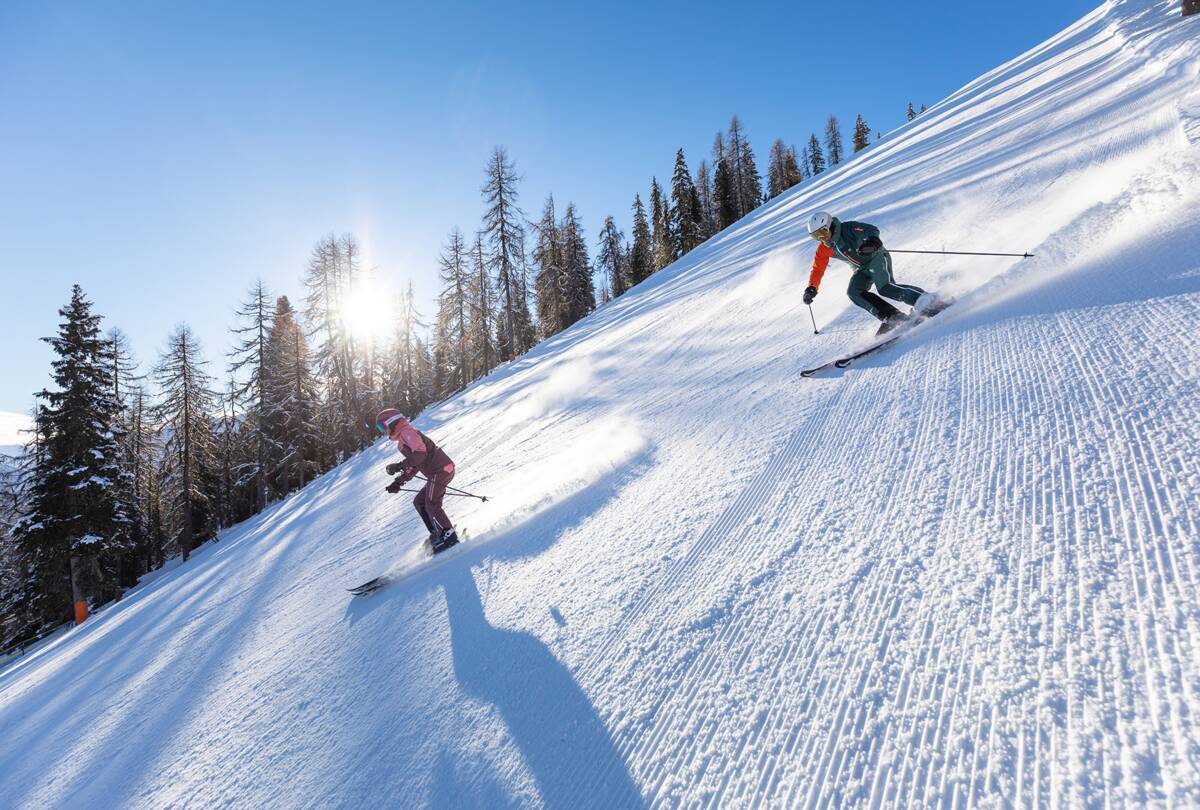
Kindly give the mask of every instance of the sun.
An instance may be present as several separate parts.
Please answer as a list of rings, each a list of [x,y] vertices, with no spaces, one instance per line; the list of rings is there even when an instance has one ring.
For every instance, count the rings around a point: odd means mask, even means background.
[[[359,285],[342,304],[341,311],[341,318],[343,326],[357,342],[370,342],[385,335],[390,327],[390,313],[387,306],[387,297],[381,291],[367,285]]]

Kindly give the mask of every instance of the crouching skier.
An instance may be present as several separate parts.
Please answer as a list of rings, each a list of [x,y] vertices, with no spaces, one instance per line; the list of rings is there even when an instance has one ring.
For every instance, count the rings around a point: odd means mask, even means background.
[[[376,424],[378,430],[396,443],[406,461],[387,465],[386,474],[398,476],[385,488],[391,493],[398,493],[405,484],[419,473],[424,475],[426,482],[413,500],[413,504],[429,532],[429,543],[434,554],[454,546],[459,540],[455,529],[442,506],[447,487],[454,477],[455,465],[445,452],[424,434],[413,427],[400,411],[386,408],[377,415]]]
[[[924,315],[932,315],[944,308],[937,295],[912,285],[896,283],[893,277],[890,253],[883,247],[879,229],[867,223],[840,220],[826,212],[817,212],[811,216],[808,226],[810,235],[820,243],[815,254],[808,286],[803,293],[803,302],[807,305],[814,301],[830,257],[845,261],[855,268],[847,290],[849,299],[882,322],[877,333],[882,335],[908,320],[908,316],[880,296],[908,304]],[[869,291],[873,283],[879,295]]]

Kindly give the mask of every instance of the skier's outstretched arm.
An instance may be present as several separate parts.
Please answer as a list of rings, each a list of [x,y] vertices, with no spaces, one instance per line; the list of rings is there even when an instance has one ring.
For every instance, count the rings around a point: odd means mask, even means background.
[[[804,293],[803,300],[805,304],[810,304],[817,294],[823,276],[833,253],[832,249],[822,242],[818,246],[814,258],[809,280],[809,284]]]

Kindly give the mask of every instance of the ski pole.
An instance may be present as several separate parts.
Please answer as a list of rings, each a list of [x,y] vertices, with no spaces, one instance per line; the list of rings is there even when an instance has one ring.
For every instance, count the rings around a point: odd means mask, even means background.
[[[478,495],[461,490],[451,486],[447,485],[446,489],[448,493],[479,499],[485,503],[489,499],[485,496]],[[419,479],[428,482],[428,479],[422,477]]]
[[[1030,258],[1035,255],[1027,252],[1022,254],[1010,253],[976,252],[942,251],[920,250],[888,249],[889,253],[921,254],[948,255],[990,256]]]
[[[488,499],[475,495],[470,495],[466,493],[456,492],[449,492],[445,493],[450,496],[476,497],[481,498],[485,501]],[[405,492],[418,493],[423,490],[417,489],[401,488],[396,492]]]
[[[814,334],[820,334],[815,321],[815,317],[813,314],[811,303],[807,305],[810,313],[810,317],[812,320],[814,330]]]

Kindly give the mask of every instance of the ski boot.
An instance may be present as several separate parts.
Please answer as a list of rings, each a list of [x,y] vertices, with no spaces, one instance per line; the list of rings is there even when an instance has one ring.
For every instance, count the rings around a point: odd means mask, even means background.
[[[892,331],[899,326],[907,322],[910,318],[897,310],[883,320],[876,333],[876,336],[882,336]]]
[[[924,318],[932,317],[945,309],[953,303],[953,299],[948,299],[931,292],[926,292],[921,295],[914,305],[914,311]]]
[[[444,530],[441,535],[435,538],[431,534],[431,547],[434,554],[437,554],[450,548],[457,544],[459,541],[455,528],[451,527]]]

